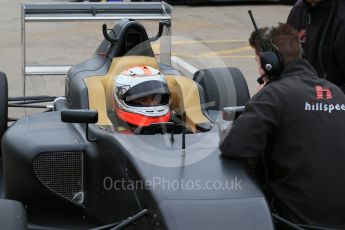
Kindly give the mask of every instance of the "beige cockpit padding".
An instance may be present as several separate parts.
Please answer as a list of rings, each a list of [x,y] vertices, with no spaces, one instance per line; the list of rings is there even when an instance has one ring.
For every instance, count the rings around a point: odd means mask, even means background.
[[[84,80],[87,86],[89,102],[89,109],[93,109],[98,111],[98,120],[97,125],[110,125],[112,124],[107,115],[107,109],[105,97],[105,88],[103,84],[102,83],[101,78],[104,76],[98,76],[96,77],[89,77],[85,79]]]
[[[206,123],[210,122],[208,118],[206,118],[202,112],[199,90],[197,84],[191,79],[184,76],[174,76],[166,75],[165,78],[167,82],[170,93],[172,106],[172,110],[173,110],[179,114],[185,113],[185,122],[188,129],[194,132],[198,131],[197,130],[197,124]]]
[[[158,65],[155,58],[151,57],[135,56],[127,56],[113,59],[107,74],[100,76],[91,76],[84,79],[88,92],[89,105],[89,109],[94,109],[98,111],[98,121],[97,125],[112,125],[112,124],[107,115],[107,109],[112,109],[112,94],[114,83],[114,76],[116,76],[126,69],[133,66],[142,65],[147,65],[159,69]]]
[[[107,115],[107,110],[113,110],[112,100],[113,96],[114,78],[116,76],[129,67],[140,65],[147,65],[159,69],[156,59],[151,57],[133,56],[127,56],[113,59],[107,74],[100,76],[93,76],[85,78],[84,81],[86,84],[88,92],[89,108],[97,110],[99,118],[97,125],[113,125]],[[167,81],[172,103],[172,110],[179,114],[185,113],[185,122],[188,129],[194,132],[197,132],[197,124],[206,123],[210,122],[202,113],[199,90],[197,85],[193,80],[184,76],[168,75],[164,75]]]

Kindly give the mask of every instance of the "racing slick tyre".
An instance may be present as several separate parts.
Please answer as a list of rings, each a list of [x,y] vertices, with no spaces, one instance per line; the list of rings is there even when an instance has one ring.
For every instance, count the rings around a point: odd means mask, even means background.
[[[235,106],[244,106],[250,98],[248,87],[245,79],[243,75],[239,69],[229,67],[231,68],[222,68],[202,69],[198,71],[194,74],[193,80],[197,82],[202,86],[204,93],[205,102],[208,103],[207,110],[223,110],[224,107]]]
[[[3,135],[7,128],[8,114],[8,87],[6,75],[4,73],[0,72],[0,155],[1,153],[1,140]]]

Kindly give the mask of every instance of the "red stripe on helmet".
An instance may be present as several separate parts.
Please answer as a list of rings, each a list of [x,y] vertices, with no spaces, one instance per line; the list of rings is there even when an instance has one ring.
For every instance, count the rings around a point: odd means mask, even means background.
[[[149,76],[153,75],[152,74],[151,70],[146,66],[141,66],[141,69],[144,73],[144,75]]]
[[[170,120],[170,111],[166,114],[162,116],[156,117],[150,117],[139,114],[132,113],[121,110],[116,107],[114,107],[115,112],[119,119],[120,119],[128,123],[138,126],[148,126],[152,124],[152,123],[167,122]]]

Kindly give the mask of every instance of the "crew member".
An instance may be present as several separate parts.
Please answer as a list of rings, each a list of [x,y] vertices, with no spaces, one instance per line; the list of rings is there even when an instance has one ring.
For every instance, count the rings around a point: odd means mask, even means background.
[[[344,93],[345,91],[345,48],[344,44],[345,38],[345,0],[299,0],[292,9],[286,22],[299,31],[298,34],[304,50],[303,55],[312,65],[316,69],[318,76],[327,79],[341,88]]]
[[[345,153],[345,145],[344,141],[345,131],[345,96],[337,86],[326,80],[318,77],[317,73],[307,60],[301,58],[302,53],[297,31],[288,25],[280,23],[277,27],[259,29],[259,33],[253,32],[249,40],[250,44],[255,50],[256,60],[267,79],[266,85],[246,104],[244,112],[234,122],[229,133],[220,143],[220,150],[224,156],[242,160],[252,158],[264,152],[269,177],[268,190],[270,195],[269,199],[274,201],[274,205],[280,216],[294,223],[339,229],[345,229],[345,175],[344,171]],[[261,35],[265,47],[280,60],[277,67],[275,62],[269,67],[257,34]],[[283,69],[280,73],[270,74],[271,68],[279,68]]]

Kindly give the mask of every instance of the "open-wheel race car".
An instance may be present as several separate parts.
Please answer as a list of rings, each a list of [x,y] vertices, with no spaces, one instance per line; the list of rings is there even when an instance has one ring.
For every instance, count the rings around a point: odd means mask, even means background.
[[[169,21],[160,21],[158,36],[149,38],[144,27],[137,21],[129,18],[121,20],[112,30],[103,26],[104,40],[96,50],[95,54],[83,63],[74,66],[67,72],[64,97],[24,97],[8,98],[6,75],[0,73],[0,109],[1,161],[0,186],[2,197],[0,201],[0,223],[3,229],[110,229],[244,229],[274,229],[268,204],[260,189],[237,162],[222,158],[218,146],[225,129],[237,115],[237,110],[247,102],[249,94],[246,82],[240,71],[235,68],[202,69],[190,78],[168,65],[157,62],[150,42],[159,39],[163,28],[171,26]],[[137,127],[127,134],[118,130],[118,118],[114,112],[114,82],[119,74],[134,66],[146,66],[156,69],[166,79],[169,97],[170,120]],[[7,106],[24,105],[54,100],[51,111],[23,117],[7,127]],[[222,116],[225,106],[233,110],[226,119]]]

